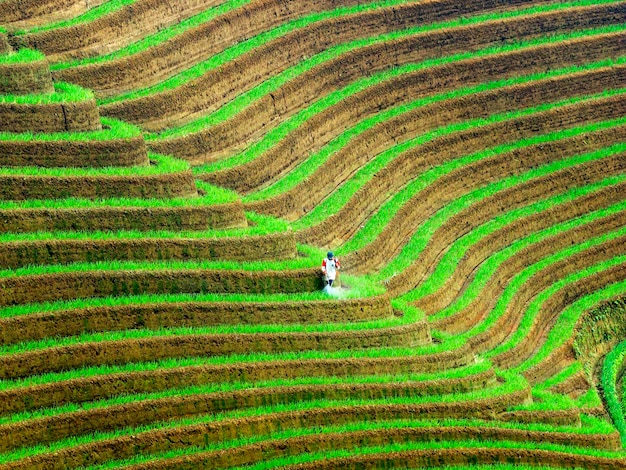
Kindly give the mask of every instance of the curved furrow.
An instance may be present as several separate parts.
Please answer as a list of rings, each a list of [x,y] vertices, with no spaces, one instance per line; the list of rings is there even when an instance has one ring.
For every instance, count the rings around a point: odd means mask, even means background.
[[[476,140],[480,134],[486,142],[488,135],[499,134],[508,139],[524,136],[524,123],[531,121],[532,117],[503,116],[498,124],[487,125],[489,120],[498,122],[498,114],[520,112],[550,100],[585,94],[609,87],[611,83],[617,86],[626,76],[626,69],[617,69],[586,72],[520,85],[508,86],[489,91],[463,94],[457,98],[446,99],[446,94],[437,96],[434,103],[421,106],[375,125],[358,134],[330,156],[308,176],[299,180],[292,188],[266,199],[254,200],[254,193],[244,201],[246,209],[294,220],[301,218],[366,165],[375,160],[382,158],[390,161],[372,176],[370,185],[366,180],[361,193],[368,196],[370,207],[402,188],[416,175],[432,166],[454,158],[454,153],[443,154],[441,148],[452,148],[454,139],[470,150],[470,139]],[[308,232],[315,232],[315,227],[300,230],[301,240],[319,244],[329,243],[323,239],[307,238]],[[377,194],[374,180],[387,179],[384,185],[384,194]],[[505,133],[499,130],[506,126],[512,130]],[[568,95],[562,95],[558,90],[567,90]],[[526,129],[527,133],[537,133],[534,129]],[[295,227],[303,226],[303,222],[299,221]],[[463,126],[471,128],[464,132]],[[388,173],[394,177],[385,178]],[[346,211],[351,200],[346,203]],[[363,215],[363,207],[358,212]]]
[[[463,300],[470,290],[474,293],[477,285],[484,285],[484,280],[488,275],[493,281],[492,288],[500,284],[523,266],[534,262],[549,253],[598,235],[607,229],[618,228],[624,216],[621,203],[624,185],[623,181],[617,185],[606,187],[558,205],[530,206],[523,216],[507,218],[507,224],[491,232],[460,252],[459,271],[453,273],[451,277],[460,279],[455,287],[449,286],[439,290],[439,295],[422,296],[423,292],[418,289],[409,295],[416,305],[437,319],[437,327],[451,332],[461,328],[467,328],[472,321],[470,315],[465,316],[461,315],[454,320],[448,316],[454,309],[453,305],[464,304],[468,300]],[[488,288],[480,296],[488,298],[493,294]],[[445,277],[441,285],[445,285],[449,278]],[[449,265],[447,259],[440,269]],[[538,213],[533,213],[533,209],[539,209]],[[506,258],[506,269],[502,264]],[[448,295],[447,289],[452,290]],[[441,299],[445,295],[445,301]]]
[[[66,22],[50,23],[11,36],[10,40],[17,48],[30,48],[40,50],[53,62],[98,55],[119,49],[147,35],[153,34],[161,28],[174,24],[199,12],[212,5],[219,5],[224,0],[179,0],[175,2],[156,0],[112,0]]]
[[[469,58],[463,54],[438,60],[434,63],[424,62],[405,66],[365,78],[316,101],[265,134],[261,140],[248,147],[237,157],[196,168],[199,177],[213,183],[246,191],[266,185],[297,166],[312,152],[316,152],[350,127],[385,110],[408,104],[421,97],[431,96],[437,92],[454,90],[466,86],[477,85],[489,80],[512,78],[522,73],[529,74],[546,71],[545,66],[538,67],[538,62],[551,63],[558,69],[587,62],[618,57],[623,43],[620,33],[568,40],[531,47],[509,47],[515,52],[506,52],[500,48],[483,50],[477,57]],[[241,126],[235,126],[228,120],[214,136],[228,146],[250,144],[245,137],[237,134],[237,128],[246,132],[254,127],[251,123],[260,115],[260,111],[246,117]],[[189,160],[195,163],[214,159],[204,151]],[[162,147],[149,141],[148,146],[156,151]],[[265,125],[272,120],[263,118],[258,121],[260,125]],[[203,141],[207,141],[202,131],[196,136]],[[262,105],[262,110],[272,110],[273,106]],[[180,158],[189,158],[175,151]],[[211,152],[223,150],[215,148]]]
[[[448,218],[427,242],[424,252],[412,260],[406,268],[388,281],[389,291],[397,294],[409,291],[417,286],[425,276],[430,259],[436,258],[442,247],[447,247],[456,239],[464,235],[479,225],[502,213],[560,193],[571,187],[580,186],[604,179],[608,175],[621,173],[624,169],[624,155],[621,153],[605,159],[596,154],[597,159],[588,163],[578,164],[575,157],[569,160],[574,166],[564,168],[528,180],[499,191],[495,189],[503,183],[497,182],[487,191],[492,194],[474,203],[467,201],[467,207]],[[403,250],[407,250],[411,247],[407,244]],[[455,205],[459,207],[461,203],[455,201]],[[557,160],[556,167],[561,166]],[[413,209],[414,205],[405,207]],[[513,176],[511,181],[517,179]],[[420,241],[425,237],[420,236]],[[526,175],[532,175],[533,171]]]
[[[202,115],[213,112],[239,95],[260,85],[270,76],[285,74],[288,81],[261,94],[248,109],[242,106],[234,117],[216,127],[207,129],[214,135],[227,127],[232,127],[230,139],[232,146],[235,139],[241,142],[258,136],[311,103],[365,76],[403,65],[482,48],[516,38],[529,38],[550,33],[563,33],[605,24],[610,25],[616,22],[615,10],[620,8],[610,5],[556,12],[543,13],[522,19],[515,17],[500,21],[484,21],[474,25],[445,28],[440,31],[430,31],[428,27],[423,34],[402,33],[407,38],[389,39],[389,15],[401,19],[405,12],[413,22],[422,13],[393,8],[356,15],[349,27],[335,21],[321,33],[313,34],[313,44],[289,54],[291,60],[301,59],[301,53],[312,57],[283,71],[275,53],[260,59],[272,69],[264,73],[255,63],[248,63],[244,73],[237,68],[232,72],[224,65],[209,71],[196,79],[170,89],[155,88],[154,92],[137,97],[130,95],[122,100],[103,104],[103,113],[110,116],[118,116],[136,123],[149,130],[161,131],[168,127],[178,127]],[[179,139],[154,143],[167,152],[185,142]],[[216,142],[214,152],[223,148],[228,142]],[[437,12],[429,13],[429,4],[424,15],[435,17]],[[327,35],[332,42],[328,45],[321,39]],[[284,55],[294,47],[282,47]],[[343,28],[347,28],[350,35],[341,34]],[[238,128],[248,122],[248,130]],[[379,39],[370,35],[385,33]],[[339,44],[322,54],[335,42]],[[376,31],[376,24],[381,24],[380,31]],[[228,64],[234,68],[236,60]],[[203,139],[207,140],[208,134],[204,132]],[[345,44],[340,41],[354,40]]]
[[[404,198],[404,201],[411,201],[411,204],[404,203],[399,209],[391,213],[390,221],[388,221],[385,227],[376,238],[377,243],[367,245],[348,257],[346,266],[363,266],[362,270],[366,270],[366,266],[376,266],[376,264],[384,260],[376,253],[380,247],[384,246],[387,251],[393,246],[392,252],[396,252],[400,249],[399,238],[402,237],[401,227],[406,226],[410,232],[414,234],[420,222],[426,219],[428,214],[436,212],[436,207],[440,207],[444,204],[440,199],[438,188],[447,187],[451,184],[456,185],[458,193],[452,193],[449,188],[445,191],[449,194],[445,200],[452,201],[457,197],[468,192],[473,186],[469,186],[466,190],[462,184],[468,184],[458,177],[464,175],[465,181],[470,180],[476,184],[481,182],[472,179],[472,172],[470,169],[483,167],[486,171],[491,170],[483,163],[488,160],[479,159],[478,162],[456,168],[452,167],[452,171],[446,173],[441,177],[437,178],[430,184],[431,180],[424,178],[424,183],[416,178],[414,185],[418,191],[407,191],[409,195]],[[565,119],[571,119],[575,122],[579,119],[583,120],[587,113],[592,110],[600,112],[600,101],[591,100],[593,101],[583,103],[583,106],[565,107],[557,112],[556,110],[549,113],[544,113],[534,116],[532,120],[527,120],[526,126],[531,129],[537,129],[539,123],[550,126],[555,126],[550,118]],[[540,154],[558,161],[559,155],[556,153],[552,153],[550,147],[541,150],[541,143],[530,147],[505,151],[515,158],[516,154],[527,158],[530,149],[541,152],[529,158],[541,158]],[[506,132],[490,133],[482,131],[478,136],[477,142],[482,145],[482,141],[485,137],[489,139],[488,145],[495,136],[506,135]],[[574,145],[568,150],[570,156],[577,149],[585,151],[583,141],[578,141],[578,144],[575,139],[570,142]],[[465,153],[468,143],[467,139],[459,138],[456,140],[466,145],[457,144],[458,150],[453,146],[451,150]],[[513,121],[509,126],[503,128],[513,130],[519,122]],[[604,110],[610,113],[608,117],[616,111],[611,110],[612,106],[607,106]],[[409,212],[422,214],[417,218],[408,216]],[[430,199],[439,201],[436,206],[431,205],[431,201],[427,199],[426,194]],[[612,140],[612,134],[608,130],[605,136]],[[512,160],[504,163],[508,165],[513,165],[516,160]],[[395,240],[394,245],[390,246],[389,240]],[[487,153],[487,158],[498,158],[491,156]],[[389,260],[389,253],[386,254],[385,259]],[[607,104],[613,99],[610,99],[604,103]],[[576,116],[578,108],[580,115]],[[391,181],[393,174],[388,177]],[[523,164],[523,160],[520,160],[519,164]],[[488,127],[484,130],[493,130]],[[618,105],[617,113],[620,113]],[[363,261],[368,265],[362,265]],[[438,147],[441,154],[441,147]],[[412,160],[419,162],[419,159]],[[497,179],[495,175],[493,181]],[[467,134],[472,135],[469,131]],[[460,137],[464,137],[462,133]],[[407,238],[411,236],[407,234]]]
[[[414,25],[418,18],[423,22],[434,19],[454,18],[462,12],[468,14],[505,6],[503,2],[493,1],[488,4],[457,3],[459,10],[450,10],[450,2],[433,2],[426,4],[406,3],[400,0],[359,4],[344,4],[334,10],[329,9],[337,6],[337,2],[292,2],[288,5],[272,2],[253,2],[231,11],[215,9],[215,13],[207,11],[188,21],[189,26],[160,42],[160,33],[136,52],[132,49],[93,60],[62,63],[53,66],[55,79],[81,84],[93,89],[102,97],[111,97],[129,92],[128,97],[122,96],[118,98],[127,101],[129,97],[138,95],[137,90],[145,89],[210,58],[216,65],[205,73],[200,81],[194,80],[196,90],[203,83],[212,83],[215,96],[224,102],[269,77],[331,46],[353,39],[402,29]],[[227,55],[223,61],[216,61],[215,55]],[[243,48],[237,45],[249,41],[250,47]],[[177,96],[184,96],[179,89]],[[129,102],[121,106],[133,106]]]

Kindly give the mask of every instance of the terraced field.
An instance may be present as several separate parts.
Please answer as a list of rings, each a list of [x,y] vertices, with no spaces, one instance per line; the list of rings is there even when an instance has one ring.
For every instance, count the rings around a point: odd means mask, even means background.
[[[626,1],[413,0],[0,0],[0,469],[208,468],[267,469],[403,468],[492,469],[563,468],[626,469],[625,373],[626,363]],[[328,249],[337,253],[343,267],[336,287],[325,290],[320,264]]]

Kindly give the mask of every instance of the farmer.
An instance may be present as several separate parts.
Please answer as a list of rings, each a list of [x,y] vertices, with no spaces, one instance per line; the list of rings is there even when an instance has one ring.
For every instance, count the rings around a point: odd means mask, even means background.
[[[337,273],[340,269],[340,264],[338,259],[334,256],[333,252],[329,251],[326,258],[323,259],[322,264],[322,271],[325,277],[328,286],[331,287],[335,279],[336,279]]]

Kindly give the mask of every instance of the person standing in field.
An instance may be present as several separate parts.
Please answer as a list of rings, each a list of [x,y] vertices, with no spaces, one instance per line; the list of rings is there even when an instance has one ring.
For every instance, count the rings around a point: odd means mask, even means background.
[[[323,259],[322,264],[322,271],[329,287],[332,287],[332,285],[337,276],[337,273],[340,269],[340,264],[338,259],[334,256],[333,252],[329,251],[326,258]]]

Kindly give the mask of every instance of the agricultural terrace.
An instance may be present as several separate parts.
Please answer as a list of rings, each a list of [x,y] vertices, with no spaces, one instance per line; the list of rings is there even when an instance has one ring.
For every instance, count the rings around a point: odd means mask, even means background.
[[[626,9],[625,0],[70,0],[0,0],[0,469],[271,469],[406,468],[499,470],[503,469],[626,469]],[[320,264],[329,249],[337,254],[343,268],[333,290],[325,290]]]

